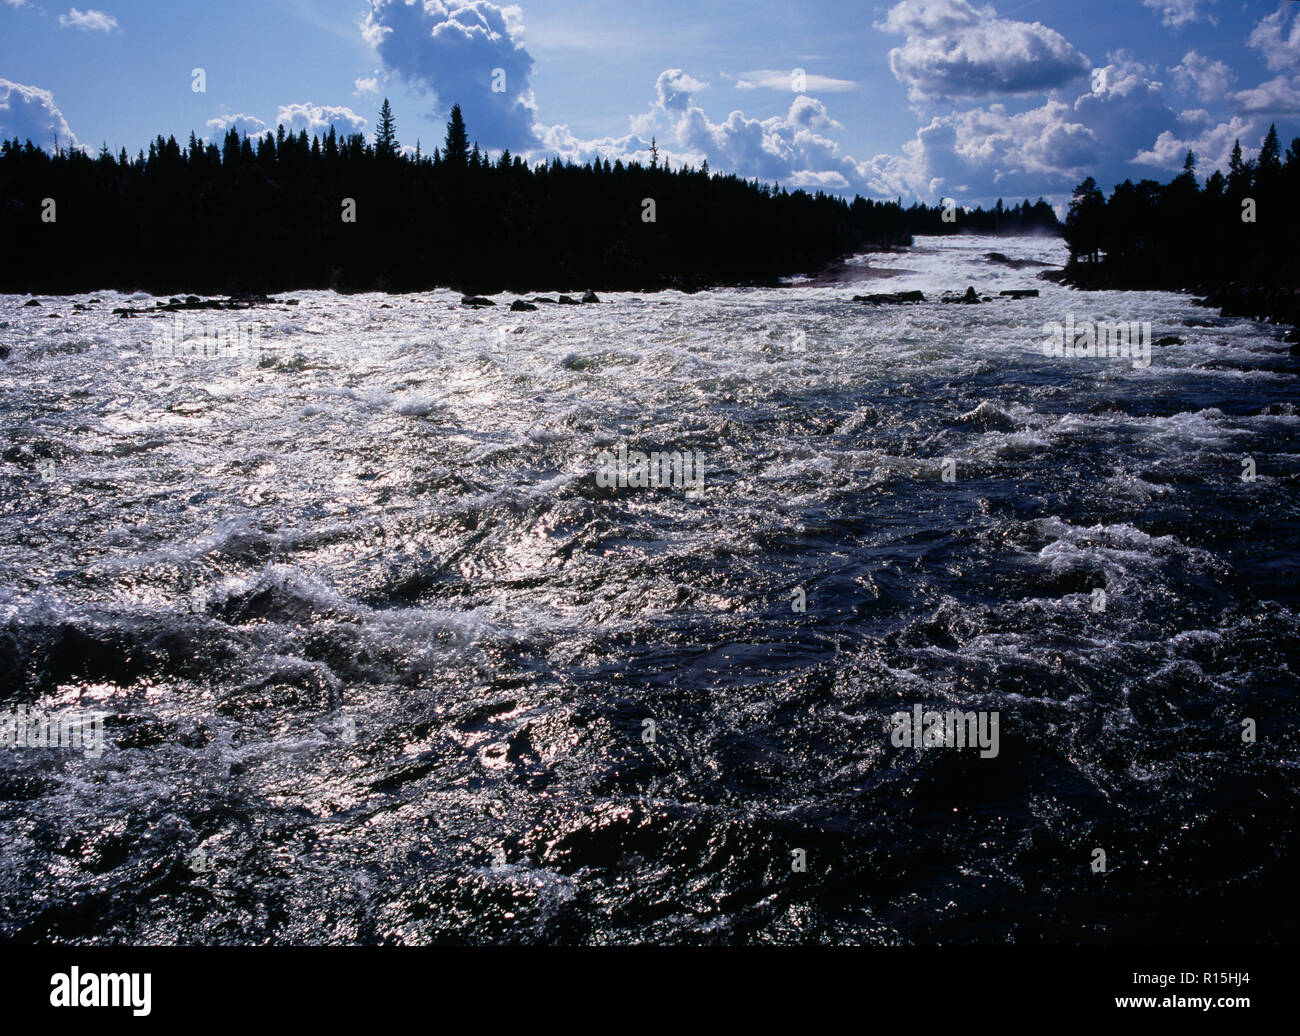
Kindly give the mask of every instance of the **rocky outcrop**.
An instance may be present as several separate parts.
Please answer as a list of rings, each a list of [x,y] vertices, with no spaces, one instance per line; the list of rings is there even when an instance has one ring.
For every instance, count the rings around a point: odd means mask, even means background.
[[[985,253],[984,258],[991,262],[1001,264],[1017,270],[1032,267],[1043,267],[1052,265],[1042,261],[1030,259],[1013,259],[1000,252]]]
[[[538,307],[534,304],[521,300],[515,300],[509,308],[513,312],[535,311]]]
[[[875,305],[923,303],[927,301],[925,296],[920,290],[891,293],[881,293],[853,296],[853,301]],[[961,295],[946,293],[939,300],[944,303],[975,304],[994,301],[992,296],[983,296],[976,292],[975,287],[971,286]],[[1038,289],[1007,289],[999,292],[999,296],[1015,300],[1038,297],[1040,293]]]
[[[1251,285],[1238,282],[1227,282],[1213,285],[1208,288],[1201,287],[1202,297],[1194,298],[1193,302],[1198,305],[1219,308],[1221,317],[1259,319],[1290,326],[1282,338],[1291,345],[1290,355],[1300,356],[1300,288],[1270,285]]]
[[[263,294],[247,293],[237,293],[224,298],[201,299],[196,296],[188,296],[184,299],[173,297],[166,303],[159,302],[152,308],[145,307],[141,308],[123,307],[115,308],[111,313],[121,316],[132,316],[150,313],[190,311],[195,310],[246,310],[258,306],[279,304],[298,305],[298,300],[279,300]]]
[[[924,294],[918,290],[893,293],[883,293],[853,296],[853,301],[868,303],[875,305],[886,304],[902,304],[921,303],[926,301]]]
[[[479,308],[496,305],[494,301],[482,296],[464,296],[461,301],[461,305],[473,308]]]
[[[1219,308],[1223,317],[1241,317],[1265,319],[1294,326],[1300,325],[1300,289],[1292,287],[1250,285],[1237,282],[1228,282],[1201,288],[1203,297],[1192,300],[1199,305]]]
[[[1253,284],[1237,281],[1217,281],[1198,284],[1194,289],[1198,297],[1193,299],[1194,304],[1219,309],[1221,317],[1258,319],[1300,328],[1300,287],[1272,284]],[[1063,271],[1044,271],[1038,277],[1057,281],[1084,290],[1137,290],[1186,291],[1186,285],[1179,283],[1174,276],[1159,269],[1116,271],[1105,264],[1071,262]],[[1186,320],[1184,326],[1216,326],[1209,323]]]

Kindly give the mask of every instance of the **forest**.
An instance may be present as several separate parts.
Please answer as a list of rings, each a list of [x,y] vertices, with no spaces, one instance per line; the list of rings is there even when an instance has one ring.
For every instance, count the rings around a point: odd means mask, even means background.
[[[1075,188],[1063,231],[1071,253],[1065,279],[1081,287],[1207,291],[1223,281],[1290,288],[1300,283],[1294,236],[1300,209],[1300,136],[1282,153],[1275,125],[1270,127],[1256,159],[1244,160],[1240,140],[1236,140],[1226,175],[1216,169],[1202,184],[1196,174],[1196,155],[1188,150],[1182,173],[1165,185],[1150,179],[1116,185],[1108,200],[1091,176]]]
[[[473,144],[458,105],[452,109],[445,140],[432,154],[400,146],[390,105],[385,100],[374,137],[285,131],[252,138],[229,129],[220,143],[159,137],[137,155],[56,148],[53,153],[17,140],[0,142],[0,217],[6,245],[0,258],[0,292],[68,293],[112,289],[160,294],[259,292],[311,289],[412,291],[447,286],[471,293],[514,291],[698,289],[712,285],[771,284],[782,276],[815,271],[852,253],[910,245],[913,234],[1060,232],[1059,223],[1046,201],[949,212],[940,207],[805,192],[681,165],[670,169],[653,144],[650,164],[596,159],[580,165],[554,158],[532,164],[507,152],[491,157]]]

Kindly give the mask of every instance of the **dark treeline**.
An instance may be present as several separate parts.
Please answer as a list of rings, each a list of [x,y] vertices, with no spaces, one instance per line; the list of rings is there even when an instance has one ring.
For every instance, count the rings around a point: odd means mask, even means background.
[[[954,222],[944,222],[943,208],[914,206],[908,210],[909,226],[913,234],[940,235],[965,232],[986,234],[1013,235],[1046,233],[1059,234],[1062,227],[1050,205],[1041,196],[1033,205],[1027,200],[1005,208],[1000,198],[992,209],[956,210]]]
[[[471,291],[701,287],[709,284],[769,283],[779,276],[811,271],[854,252],[907,245],[917,232],[1058,230],[1046,203],[957,213],[956,223],[944,222],[942,208],[813,194],[685,167],[669,169],[653,147],[650,165],[599,160],[580,166],[555,159],[532,166],[507,151],[494,160],[472,145],[457,105],[441,148],[403,152],[386,100],[373,144],[360,135],[312,137],[284,130],[253,139],[229,130],[220,145],[190,137],[187,147],[160,136],[135,158],[103,148],[96,157],[77,150],[48,152],[14,140],[0,143],[0,209],[6,245],[0,258],[0,290],[54,293],[108,289],[206,293],[309,288],[419,290],[448,285]]]
[[[1082,287],[1210,290],[1217,284],[1232,282],[1289,288],[1300,284],[1300,264],[1293,241],[1300,209],[1300,137],[1282,155],[1276,128],[1271,126],[1256,160],[1244,161],[1239,140],[1234,147],[1227,176],[1216,169],[1202,185],[1197,179],[1195,154],[1187,152],[1183,172],[1166,185],[1153,180],[1124,181],[1106,198],[1091,176],[1076,188],[1063,231],[1071,253],[1065,279]]]

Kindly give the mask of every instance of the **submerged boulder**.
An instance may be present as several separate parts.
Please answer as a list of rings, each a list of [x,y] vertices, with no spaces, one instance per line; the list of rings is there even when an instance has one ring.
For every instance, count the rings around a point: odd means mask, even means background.
[[[1039,260],[1027,259],[1014,259],[1001,252],[989,252],[984,254],[984,258],[991,262],[1001,264],[1017,270],[1029,267],[1050,265]]]
[[[480,296],[464,296],[461,301],[461,304],[468,307],[477,308],[488,306],[496,306],[493,300]]]
[[[971,424],[987,430],[1013,431],[1018,427],[1013,417],[1006,411],[989,401],[983,401],[974,409],[961,415],[957,420],[963,423]]]
[[[888,304],[922,303],[926,301],[924,294],[919,290],[894,293],[881,293],[865,295],[853,295],[853,301],[868,303],[875,305]]]
[[[969,286],[964,295],[945,295],[941,300],[946,303],[977,304],[985,300],[980,297],[972,286]]]
[[[1007,289],[999,292],[1000,296],[1008,297],[1014,299],[1021,299],[1035,297],[1039,297],[1040,293],[1038,289]]]
[[[510,310],[514,312],[536,311],[537,305],[518,299],[511,303]]]

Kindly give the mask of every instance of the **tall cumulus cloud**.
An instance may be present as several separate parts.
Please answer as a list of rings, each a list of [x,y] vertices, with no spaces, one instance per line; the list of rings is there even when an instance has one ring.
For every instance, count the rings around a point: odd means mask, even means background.
[[[29,139],[34,145],[49,151],[53,150],[56,137],[61,148],[80,146],[50,91],[34,86],[21,84],[0,78],[0,139],[12,140],[16,138],[24,143]]]
[[[534,62],[522,42],[522,12],[515,6],[500,7],[486,0],[370,0],[362,31],[387,70],[435,99],[434,117],[443,119],[454,103],[461,106],[472,138],[486,149],[528,150],[541,144],[530,83]]]

